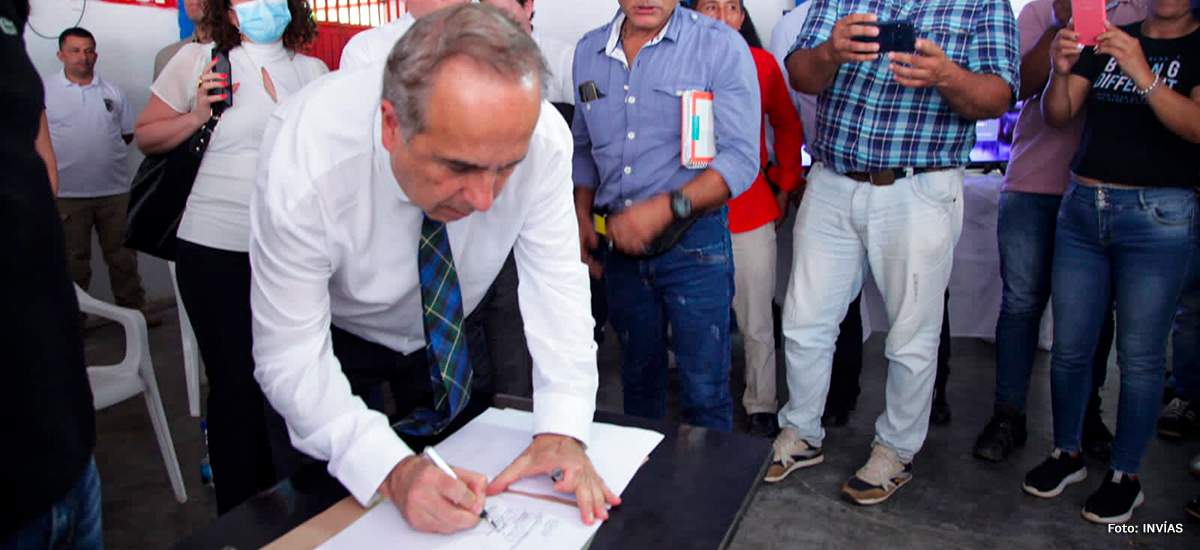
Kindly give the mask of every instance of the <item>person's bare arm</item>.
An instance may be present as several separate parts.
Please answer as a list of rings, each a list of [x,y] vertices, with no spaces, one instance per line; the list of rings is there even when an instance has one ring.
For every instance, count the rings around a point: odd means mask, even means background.
[[[877,16],[873,14],[851,14],[835,23],[829,39],[814,48],[796,50],[785,59],[790,84],[795,89],[803,93],[814,95],[821,93],[831,86],[842,63],[872,61],[878,58],[879,43],[854,41],[853,36],[877,36],[879,32],[876,26],[859,24],[877,21]]]
[[[1051,47],[1058,30],[1056,26],[1047,29],[1031,50],[1022,57],[1020,71],[1020,92],[1018,98],[1022,100],[1030,98],[1041,92],[1046,86],[1051,70]]]
[[[57,164],[49,132],[47,115],[43,109],[40,118],[40,122],[39,131],[35,140],[35,149],[40,157],[42,158],[47,170],[51,188],[53,194],[57,197],[58,183]]]
[[[1051,71],[1051,47],[1057,32],[1071,20],[1072,12],[1070,0],[1054,0],[1051,13],[1052,18],[1048,26],[1032,46],[1026,51],[1024,36],[1021,41],[1023,53],[1020,68],[1020,82],[1018,99],[1023,100],[1037,95],[1045,88]],[[1027,6],[1021,13],[1018,19],[1018,24],[1022,33],[1027,30],[1034,31],[1026,27],[1035,21],[1042,22],[1041,18],[1033,7]],[[1027,24],[1025,17],[1031,18]]]
[[[1122,72],[1141,90],[1147,92],[1143,96],[1161,123],[1173,132],[1189,142],[1200,143],[1200,87],[1195,87],[1187,92],[1190,96],[1174,91],[1151,68],[1141,47],[1140,41],[1114,26],[1110,23],[1105,24],[1109,29],[1097,37],[1096,55],[1110,55],[1117,61]]]
[[[610,216],[607,223],[608,237],[616,249],[633,255],[641,254],[650,243],[667,228],[674,219],[670,204],[670,194],[663,193],[639,202],[614,215]],[[730,196],[730,190],[722,175],[714,169],[708,168],[679,189],[691,201],[693,212],[701,212],[715,209],[724,205]]]
[[[1079,36],[1070,25],[1057,32],[1052,48],[1052,69],[1041,99],[1041,107],[1046,123],[1054,127],[1062,127],[1076,116],[1085,102],[1090,88],[1090,83],[1087,78],[1070,73],[1079,60],[1081,50],[1077,41]]]
[[[894,52],[889,54],[890,66],[896,81],[903,86],[915,88],[934,87],[944,97],[954,111],[961,117],[968,120],[979,120],[997,118],[1008,109],[1013,95],[1011,87],[999,75],[974,73],[953,62],[937,44],[925,39],[917,39],[916,44],[917,54],[909,54]]]
[[[211,103],[224,99],[224,95],[209,95],[208,91],[216,88],[228,86],[227,77],[213,72],[216,61],[215,58],[205,69],[199,83],[196,95],[196,104],[190,111],[182,113],[177,111],[156,95],[151,94],[149,102],[135,123],[135,136],[138,148],[145,154],[162,154],[172,150],[191,136],[211,117]]]

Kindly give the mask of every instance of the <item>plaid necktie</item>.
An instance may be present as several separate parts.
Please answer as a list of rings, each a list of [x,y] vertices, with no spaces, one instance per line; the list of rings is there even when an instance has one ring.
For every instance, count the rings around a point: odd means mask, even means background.
[[[396,426],[400,431],[413,435],[434,435],[444,429],[465,406],[469,400],[472,372],[468,357],[461,293],[445,224],[425,217],[418,252],[418,265],[422,299],[424,328],[427,344],[426,349],[435,404],[433,409],[419,408]]]

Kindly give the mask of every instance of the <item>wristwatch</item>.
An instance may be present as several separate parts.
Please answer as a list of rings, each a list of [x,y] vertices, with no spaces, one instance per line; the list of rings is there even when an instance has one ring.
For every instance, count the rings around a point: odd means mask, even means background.
[[[692,213],[692,204],[689,198],[679,190],[670,191],[670,205],[671,211],[675,220],[680,220],[689,217]]]

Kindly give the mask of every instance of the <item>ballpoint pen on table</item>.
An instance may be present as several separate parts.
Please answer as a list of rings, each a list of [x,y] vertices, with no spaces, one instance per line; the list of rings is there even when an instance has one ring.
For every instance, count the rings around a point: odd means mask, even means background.
[[[432,446],[427,446],[422,453],[428,458],[442,471],[454,479],[459,479],[452,469],[437,453]],[[490,518],[486,509],[479,514],[480,518],[488,523],[495,529],[499,530],[498,525]]]

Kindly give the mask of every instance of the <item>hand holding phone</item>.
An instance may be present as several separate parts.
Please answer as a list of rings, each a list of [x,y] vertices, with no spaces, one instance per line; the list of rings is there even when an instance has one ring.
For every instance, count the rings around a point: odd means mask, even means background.
[[[227,51],[213,49],[213,59],[214,63],[212,71],[219,75],[224,75],[223,81],[225,86],[216,87],[209,90],[208,94],[215,96],[224,96],[223,98],[212,103],[213,108],[218,111],[231,107],[232,103],[233,91],[231,87],[231,64]],[[224,105],[218,108],[218,104]]]
[[[915,43],[916,39],[914,25],[908,20],[896,20],[892,21],[872,22],[857,23],[861,25],[870,25],[879,28],[879,33],[875,36],[854,36],[853,40],[863,42],[877,42],[880,46],[878,51],[882,53],[891,52],[911,52],[916,50]]]
[[[877,16],[873,14],[861,13],[854,13],[846,16],[836,22],[828,40],[819,47],[826,52],[829,59],[838,64],[853,62],[875,61],[879,56],[879,46],[876,38],[880,30],[871,24],[877,22]],[[860,40],[860,38],[868,38],[873,40]]]

